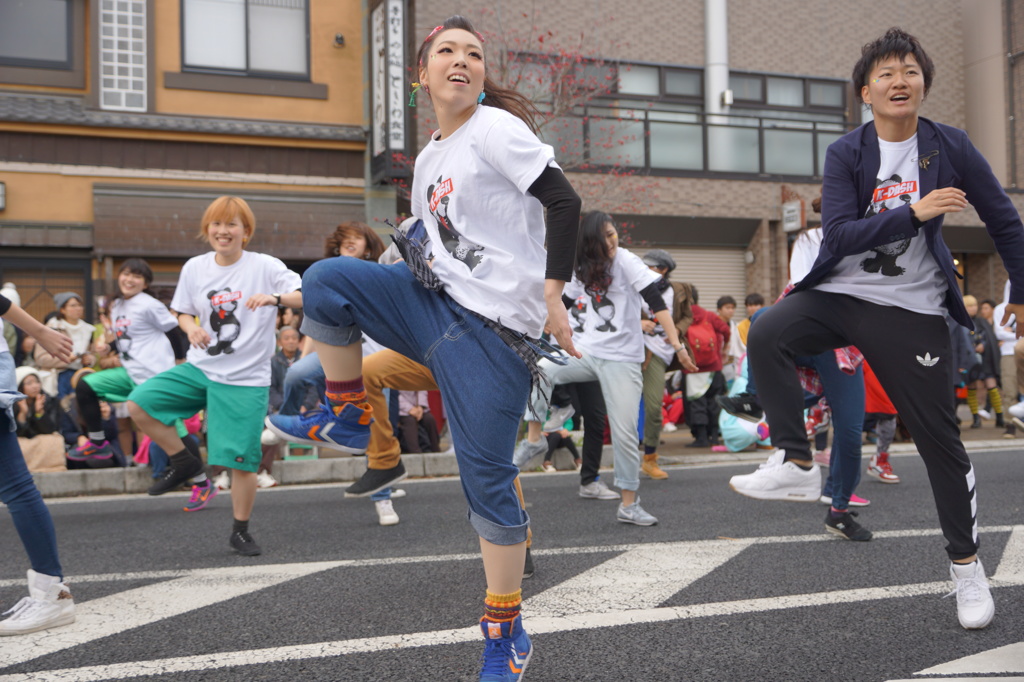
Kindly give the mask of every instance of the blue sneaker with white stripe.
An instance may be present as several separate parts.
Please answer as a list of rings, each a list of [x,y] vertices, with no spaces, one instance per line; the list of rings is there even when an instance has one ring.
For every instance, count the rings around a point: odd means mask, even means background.
[[[363,454],[369,444],[370,434],[370,425],[373,421],[371,407],[367,404],[345,403],[336,414],[330,405],[322,403],[317,408],[300,415],[288,416],[277,414],[268,416],[265,421],[266,427],[283,439],[290,442],[314,445],[333,449],[352,454]]]
[[[519,682],[522,678],[533,651],[531,640],[521,625],[521,616],[517,616],[511,622],[499,623],[482,619],[480,625],[486,640],[486,647],[482,657],[482,667],[478,682]]]

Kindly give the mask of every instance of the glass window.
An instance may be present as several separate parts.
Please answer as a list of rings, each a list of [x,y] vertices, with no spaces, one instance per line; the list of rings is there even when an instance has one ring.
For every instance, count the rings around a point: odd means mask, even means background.
[[[804,106],[804,96],[803,81],[797,79],[768,77],[767,79],[767,104],[772,105],[799,107]]]
[[[645,146],[644,125],[642,121],[637,121],[590,118],[589,150],[591,163],[603,166],[641,167],[645,165]]]
[[[71,69],[70,41],[72,17],[70,0],[5,0],[0,3],[0,64],[40,68]]]
[[[222,71],[295,76],[308,76],[308,29],[307,0],[183,0],[184,66]]]
[[[762,101],[763,97],[762,86],[763,80],[759,77],[730,74],[729,81],[729,87],[733,92],[735,100]]]
[[[828,146],[842,137],[842,132],[838,133],[818,133],[817,138],[817,154],[816,167],[818,176],[823,176],[824,162]]]
[[[707,130],[709,159],[708,170],[722,172],[759,173],[758,133],[757,129],[709,125]]]
[[[844,103],[844,85],[834,83],[810,82],[809,87],[809,105],[814,106],[842,107]]]
[[[798,175],[809,176],[814,175],[815,162],[813,150],[813,133],[779,130],[764,130],[764,161],[766,173],[784,175]]]
[[[695,72],[671,70],[667,70],[665,88],[666,94],[672,95],[691,96],[701,96],[702,92],[702,83],[701,74]]]
[[[619,94],[654,96],[660,96],[660,82],[659,71],[657,67],[632,65],[633,66],[619,66]]]
[[[651,168],[700,171],[704,168],[702,126],[661,122],[650,122],[650,145],[651,155],[650,164]]]

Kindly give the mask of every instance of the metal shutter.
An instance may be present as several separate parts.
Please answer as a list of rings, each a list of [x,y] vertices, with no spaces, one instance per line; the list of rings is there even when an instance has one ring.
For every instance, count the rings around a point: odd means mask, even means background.
[[[675,260],[677,267],[670,277],[671,280],[691,283],[698,289],[700,306],[710,311],[715,311],[717,301],[721,296],[730,295],[737,301],[737,309],[734,319],[738,321],[746,316],[743,300],[747,293],[744,256],[744,249],[731,249],[691,247],[689,248],[669,248],[665,249]],[[642,256],[646,250],[636,252]]]

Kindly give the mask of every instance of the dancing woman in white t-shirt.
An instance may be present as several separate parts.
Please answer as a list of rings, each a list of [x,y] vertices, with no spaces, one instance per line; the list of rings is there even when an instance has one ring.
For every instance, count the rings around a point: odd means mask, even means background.
[[[575,338],[583,356],[560,365],[546,359],[540,363],[552,384],[559,384],[599,380],[605,400],[614,449],[615,483],[622,491],[616,518],[621,522],[647,526],[657,523],[657,519],[640,506],[637,494],[641,459],[637,446],[638,409],[642,393],[642,364],[646,356],[641,323],[641,299],[647,303],[684,367],[692,371],[697,370],[682,344],[657,284],[661,276],[647,267],[640,257],[618,246],[618,234],[611,215],[595,211],[584,215],[573,280],[567,289],[566,304],[571,305],[581,293],[586,297],[588,309],[583,322],[583,330]],[[542,417],[547,412],[549,397],[539,388],[532,393],[532,411],[528,414],[529,432],[516,454],[516,463],[523,464],[535,453],[544,453],[547,442],[541,438]],[[598,499],[614,499],[601,481],[580,487],[580,496]]]
[[[179,325],[166,306],[148,293],[148,288],[153,280],[153,272],[144,259],[129,258],[122,266],[118,274],[119,295],[111,302],[109,318],[104,319],[104,342],[115,346],[121,361],[121,366],[86,375],[77,383],[76,392],[79,412],[86,426],[88,440],[67,454],[69,459],[78,461],[111,459],[114,451],[105,437],[102,425],[100,401],[125,402],[132,390],[146,380],[175,366],[175,355],[168,333]]]
[[[382,344],[430,368],[444,397],[471,523],[479,535],[488,590],[481,627],[487,641],[480,680],[518,680],[532,651],[519,614],[528,520],[512,486],[518,472],[511,460],[519,420],[532,380],[539,381],[537,340],[549,315],[555,337],[571,356],[576,354],[561,293],[572,272],[580,201],[554,160],[554,149],[538,140],[532,125],[533,105],[518,93],[496,86],[486,75],[482,39],[462,17],[451,17],[429,34],[418,52],[419,85],[433,104],[439,127],[416,160],[411,213],[424,221],[433,251],[432,267],[427,267],[422,250],[399,234],[405,262],[386,266],[350,258],[327,259],[314,264],[303,277],[305,316],[302,331],[313,338],[328,380],[323,408],[298,416],[272,415],[271,428],[290,440],[361,453],[368,445],[372,415],[365,401],[359,340],[364,332]]]

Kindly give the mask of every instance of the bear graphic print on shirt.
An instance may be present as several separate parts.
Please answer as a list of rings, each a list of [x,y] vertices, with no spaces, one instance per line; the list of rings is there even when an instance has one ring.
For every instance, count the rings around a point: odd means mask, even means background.
[[[222,353],[229,354],[234,352],[232,344],[239,336],[241,332],[240,320],[234,314],[242,297],[242,291],[233,291],[229,288],[225,288],[218,291],[211,291],[207,293],[212,309],[210,316],[210,325],[216,337],[216,343],[207,347],[207,353],[212,356]]]
[[[456,259],[466,264],[471,272],[483,259],[482,253],[485,248],[468,240],[457,230],[450,217],[449,206],[453,199],[453,194],[455,190],[453,180],[449,178],[445,179],[441,176],[427,188],[427,196],[428,208],[436,220],[441,243],[445,249]]]
[[[132,342],[132,338],[129,333],[131,321],[127,316],[117,316],[113,324],[116,341],[118,350],[121,356],[122,360],[132,360],[130,353]]]
[[[876,188],[864,217],[868,218],[896,207],[910,204],[914,195],[918,192],[917,180],[903,181],[899,174],[892,174],[887,180],[876,179]],[[889,277],[897,277],[904,274],[907,269],[897,264],[897,259],[907,251],[911,243],[910,238],[878,246],[871,250],[874,255],[862,261],[861,266],[866,273],[877,273]]]

